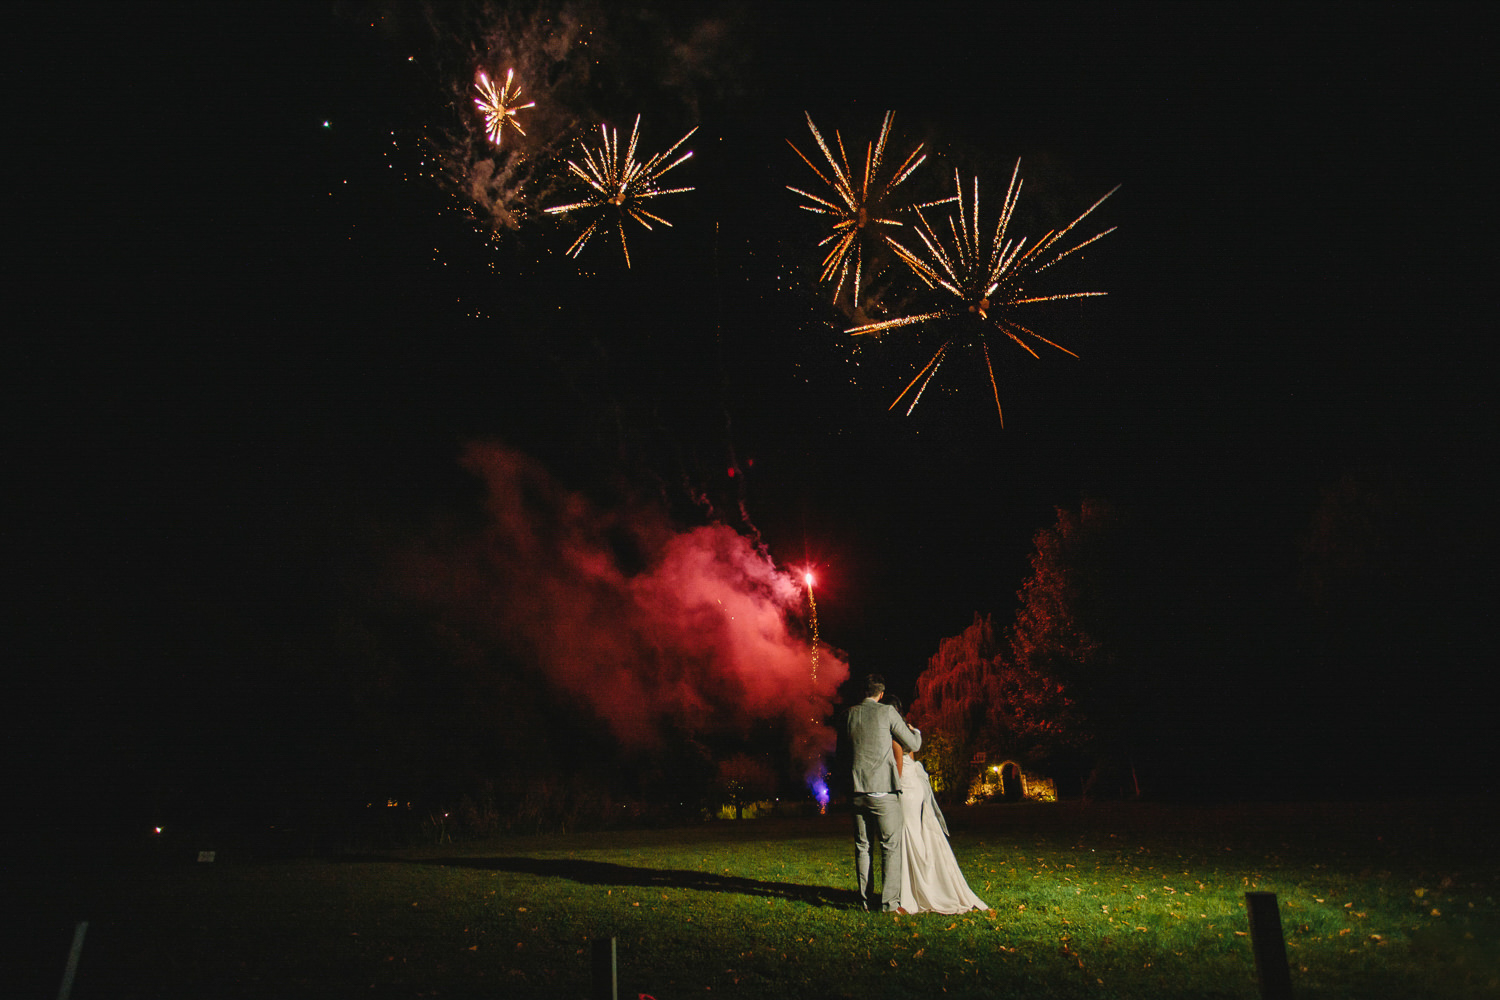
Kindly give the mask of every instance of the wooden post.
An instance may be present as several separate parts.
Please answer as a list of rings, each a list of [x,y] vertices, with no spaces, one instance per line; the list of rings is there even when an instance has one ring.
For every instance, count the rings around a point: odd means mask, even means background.
[[[1245,896],[1249,919],[1251,941],[1262,1000],[1291,1000],[1291,983],[1282,927],[1275,892],[1246,892]]]
[[[592,949],[592,987],[591,1000],[618,1000],[617,952],[615,936],[606,938],[594,939]]]
[[[72,986],[80,960],[84,939],[88,925],[88,921],[80,921],[76,925],[72,944],[58,992],[58,1000],[69,1000]]]

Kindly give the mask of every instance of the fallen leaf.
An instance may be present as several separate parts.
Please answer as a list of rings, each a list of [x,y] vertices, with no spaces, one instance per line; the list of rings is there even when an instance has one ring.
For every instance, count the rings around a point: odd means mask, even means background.
[[[1247,936],[1247,932],[1239,931],[1234,931],[1235,936]]]
[[[1436,917],[1441,916],[1441,912],[1438,908],[1433,908],[1430,915]]]
[[[914,958],[918,958],[922,957],[925,952],[925,947],[915,952],[912,957]]]

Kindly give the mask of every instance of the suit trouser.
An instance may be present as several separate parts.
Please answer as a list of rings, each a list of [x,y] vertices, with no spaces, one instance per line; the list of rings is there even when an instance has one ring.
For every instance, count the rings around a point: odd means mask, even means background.
[[[883,880],[881,899],[881,910],[892,910],[901,905],[903,817],[900,793],[895,792],[880,796],[856,794],[852,796],[855,821],[855,857],[858,891],[867,910],[874,907],[874,870],[871,848],[871,832],[878,836],[882,860]]]

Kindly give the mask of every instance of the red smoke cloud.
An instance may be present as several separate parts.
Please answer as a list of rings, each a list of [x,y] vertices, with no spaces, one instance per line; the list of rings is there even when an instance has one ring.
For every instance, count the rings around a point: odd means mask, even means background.
[[[666,722],[691,732],[743,730],[756,721],[781,721],[793,735],[794,755],[808,765],[831,745],[832,734],[822,722],[848,665],[821,649],[816,687],[807,640],[787,631],[788,616],[799,614],[806,602],[805,590],[743,536],[719,524],[680,531],[660,511],[605,511],[560,484],[532,458],[498,445],[473,445],[463,463],[486,483],[489,523],[477,536],[417,557],[415,568],[425,596],[454,610],[538,669],[554,687],[591,709],[627,747],[653,744]]]

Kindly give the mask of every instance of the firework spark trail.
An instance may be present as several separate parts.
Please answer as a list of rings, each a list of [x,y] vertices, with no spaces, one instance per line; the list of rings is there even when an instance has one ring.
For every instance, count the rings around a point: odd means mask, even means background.
[[[838,152],[837,158],[806,111],[807,124],[829,167],[832,180],[789,139],[787,143],[833,193],[834,201],[787,184],[787,189],[808,200],[801,208],[827,218],[833,231],[817,245],[834,244],[823,261],[819,281],[834,285],[833,299],[837,301],[852,271],[851,300],[857,309],[863,275],[867,242],[886,247],[913,267],[914,254],[885,231],[884,227],[906,225],[893,215],[907,209],[928,207],[953,201],[949,198],[914,206],[891,205],[892,193],[927,159],[920,143],[888,177],[879,177],[895,112],[887,111],[877,141],[867,144],[864,170],[857,183],[838,131],[833,132]]]
[[[526,134],[515,117],[517,111],[535,107],[535,101],[524,104],[517,104],[520,94],[519,86],[513,86],[514,69],[509,69],[504,85],[497,88],[485,72],[480,72],[479,81],[475,86],[481,96],[473,100],[484,117],[486,133],[496,146],[501,146],[505,127],[508,125],[522,135]]]
[[[642,163],[635,159],[641,118],[638,114],[623,160],[619,155],[618,132],[605,124],[600,125],[602,140],[597,150],[583,147],[584,165],[569,159],[567,164],[571,173],[587,185],[584,201],[546,208],[547,214],[560,214],[580,210],[592,210],[594,218],[566,253],[576,258],[593,235],[608,224],[611,208],[617,210],[613,217],[619,233],[627,267],[631,265],[624,223],[627,215],[651,230],[650,220],[670,227],[671,223],[645,208],[643,201],[664,195],[693,191],[693,187],[663,188],[657,186],[658,179],[694,155],[691,150],[668,162],[668,158],[697,130],[696,126],[665,151]]]
[[[925,366],[888,408],[893,409],[918,381],[922,379],[922,384],[913,398],[911,403],[906,412],[909,416],[919,401],[927,385],[935,375],[951,341],[942,345]]]
[[[816,688],[819,656],[819,635],[816,603],[813,588],[814,579],[811,572],[807,572],[804,576],[807,587],[810,610],[812,631],[811,644],[811,679]]]
[[[957,203],[957,216],[947,217],[951,244],[940,235],[918,205],[916,229],[927,255],[907,254],[901,257],[928,287],[948,292],[954,299],[937,310],[855,326],[845,331],[853,335],[875,334],[926,322],[966,320],[940,345],[927,364],[890,405],[892,409],[916,387],[907,412],[911,413],[951,347],[976,342],[981,347],[1002,425],[1003,415],[986,333],[995,328],[1033,357],[1040,357],[1023,335],[1076,357],[1076,353],[1030,329],[1007,314],[1011,306],[1107,295],[1103,292],[1078,292],[1025,296],[1025,280],[1114,231],[1113,226],[1068,249],[1054,252],[1067,235],[1119,188],[1113,188],[1061,230],[1051,231],[1027,250],[1027,239],[1008,240],[1006,235],[1022,187],[1017,160],[992,237],[986,244],[981,239],[978,177],[973,180],[972,208],[966,208],[963,188],[957,170],[954,175],[956,195],[947,201]]]

